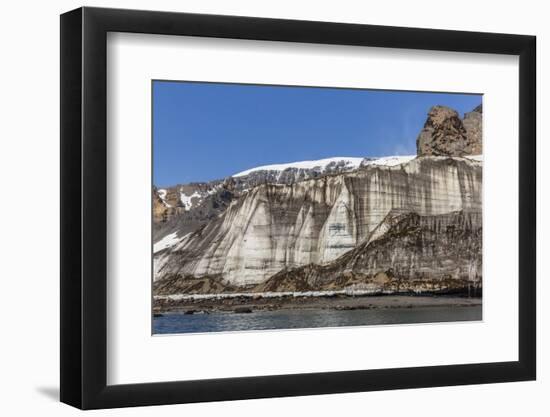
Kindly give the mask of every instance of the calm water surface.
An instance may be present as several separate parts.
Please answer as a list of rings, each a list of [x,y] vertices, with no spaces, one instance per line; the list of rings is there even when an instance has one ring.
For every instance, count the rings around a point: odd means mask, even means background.
[[[456,307],[450,307],[427,307],[388,309],[350,310],[339,310],[323,309],[301,310],[256,311],[248,314],[220,313],[186,315],[182,313],[166,313],[161,317],[153,317],[153,334],[196,333],[230,331],[309,328],[349,326],[393,324],[428,323],[434,322],[473,321],[482,319],[482,306]]]

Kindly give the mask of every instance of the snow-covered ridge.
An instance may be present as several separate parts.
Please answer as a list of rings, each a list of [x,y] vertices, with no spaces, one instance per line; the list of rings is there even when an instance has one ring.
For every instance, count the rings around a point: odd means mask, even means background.
[[[334,157],[317,160],[309,161],[300,161],[288,163],[261,166],[249,169],[232,175],[234,177],[239,177],[248,175],[253,172],[260,171],[283,171],[290,168],[303,169],[312,169],[319,168],[322,172],[331,164],[338,164],[343,163],[345,168],[351,170],[359,167],[364,158],[360,157]]]
[[[372,157],[335,157],[316,160],[300,161],[288,163],[261,166],[249,169],[233,175],[231,177],[240,177],[248,175],[254,172],[265,171],[283,171],[290,168],[311,170],[316,168],[323,172],[331,165],[338,165],[342,166],[343,170],[352,170],[362,166],[372,165],[381,166],[395,166],[407,163],[416,158],[418,155],[394,155],[396,156]],[[468,155],[464,158],[480,162],[483,162],[483,155]]]

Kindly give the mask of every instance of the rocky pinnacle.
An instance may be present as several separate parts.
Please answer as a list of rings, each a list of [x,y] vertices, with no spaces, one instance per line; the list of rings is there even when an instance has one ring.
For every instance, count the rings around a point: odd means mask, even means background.
[[[422,130],[417,138],[417,152],[418,156],[432,155],[439,156],[454,156],[477,155],[482,153],[482,105],[478,106],[472,112],[466,113],[464,119],[461,119],[456,111],[448,107],[438,105],[433,107],[429,110],[427,119]]]

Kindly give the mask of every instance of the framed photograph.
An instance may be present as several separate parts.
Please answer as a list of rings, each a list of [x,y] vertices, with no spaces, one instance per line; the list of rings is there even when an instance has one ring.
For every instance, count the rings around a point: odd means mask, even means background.
[[[535,37],[530,36],[227,16],[93,8],[84,7],[61,15],[61,402],[87,409],[533,380],[536,374],[536,254]]]

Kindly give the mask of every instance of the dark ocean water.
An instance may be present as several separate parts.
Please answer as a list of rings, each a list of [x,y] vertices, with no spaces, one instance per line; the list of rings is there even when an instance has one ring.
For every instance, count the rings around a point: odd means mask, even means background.
[[[162,317],[153,317],[153,334],[197,333],[229,331],[312,328],[350,326],[394,324],[429,323],[460,321],[474,321],[482,319],[482,306],[457,307],[446,306],[444,307],[428,307],[385,309],[355,310],[338,310],[326,309],[259,311],[246,314],[220,313],[186,315],[182,313],[165,313]]]

